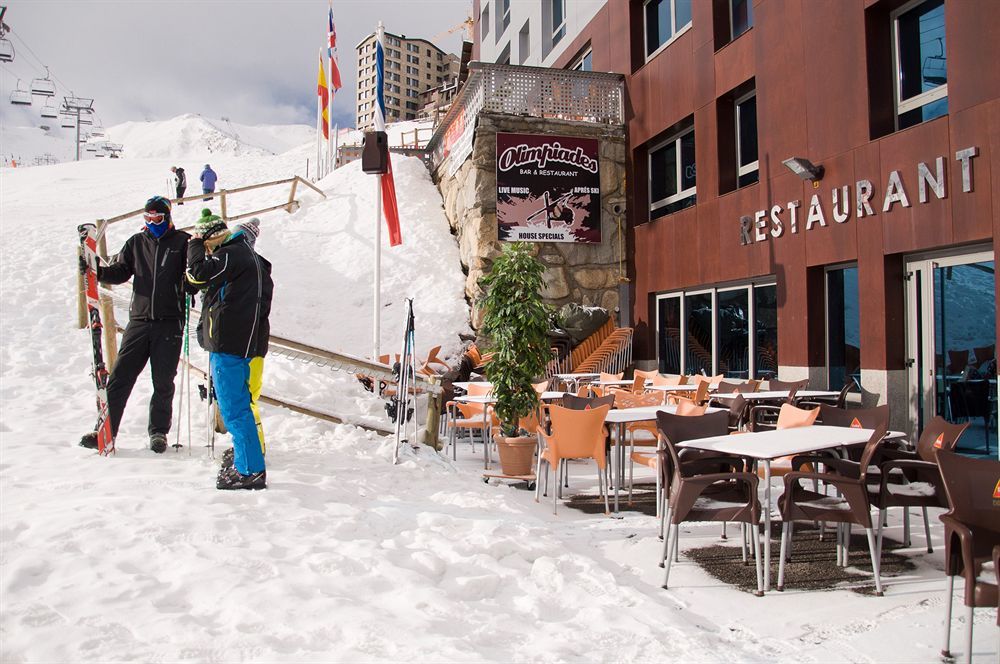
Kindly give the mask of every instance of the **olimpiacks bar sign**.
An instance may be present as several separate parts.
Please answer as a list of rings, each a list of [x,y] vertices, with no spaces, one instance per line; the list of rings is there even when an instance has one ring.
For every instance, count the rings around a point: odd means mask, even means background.
[[[800,224],[802,202],[798,200],[788,202],[784,205],[774,204],[768,209],[758,210],[752,215],[740,216],[740,243],[744,246],[782,237],[787,232],[797,234],[803,224],[805,231],[828,226],[831,218],[835,224],[845,224],[854,214],[858,220],[876,214],[873,206],[880,207],[882,213],[890,213],[896,205],[908,209],[912,204],[899,170],[892,170],[889,175],[882,194],[878,196],[872,182],[866,179],[855,181],[853,201],[850,183],[830,190],[830,213],[829,217],[819,194],[813,195],[804,213],[805,221]],[[921,161],[916,166],[917,198],[919,203],[927,203],[932,195],[938,199],[947,198],[945,163],[945,157],[938,156],[932,167]],[[960,164],[962,176],[962,192],[967,193],[972,191],[973,158],[978,156],[978,147],[970,147],[955,152],[955,159]]]
[[[561,242],[601,243],[600,180],[598,154],[599,143],[597,139],[562,136],[498,133],[496,174],[498,238],[502,241]]]

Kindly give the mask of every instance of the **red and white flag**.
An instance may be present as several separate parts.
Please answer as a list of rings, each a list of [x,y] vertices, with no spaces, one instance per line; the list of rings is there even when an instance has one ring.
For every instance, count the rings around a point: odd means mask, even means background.
[[[396,246],[402,243],[399,217],[390,153],[387,157],[387,173],[380,176],[383,208],[389,233],[389,246]],[[376,34],[376,92],[375,127],[376,131],[385,131],[384,73],[384,30],[380,25]]]

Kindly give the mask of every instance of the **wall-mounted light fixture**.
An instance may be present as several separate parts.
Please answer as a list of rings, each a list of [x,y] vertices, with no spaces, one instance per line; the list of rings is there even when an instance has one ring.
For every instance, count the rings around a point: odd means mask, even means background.
[[[782,162],[786,167],[803,180],[808,180],[813,182],[814,187],[818,187],[818,182],[823,178],[824,172],[824,167],[815,165],[806,158],[792,157]]]

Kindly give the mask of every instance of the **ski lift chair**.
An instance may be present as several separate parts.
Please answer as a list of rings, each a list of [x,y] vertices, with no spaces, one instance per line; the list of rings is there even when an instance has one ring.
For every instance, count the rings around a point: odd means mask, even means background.
[[[10,103],[14,105],[23,105],[30,106],[32,103],[32,97],[30,91],[20,89],[20,79],[19,79],[15,90],[11,92],[10,99]]]
[[[54,82],[49,78],[48,67],[46,67],[46,76],[43,78],[38,78],[32,79],[30,87],[32,95],[51,97],[55,96],[56,90]]]
[[[85,150],[88,152],[95,152],[98,150],[97,149],[96,145],[91,144],[87,144],[89,145],[86,145]]]
[[[42,118],[52,118],[50,119],[58,118],[58,111],[55,106],[47,102],[46,102],[40,110],[40,114]]]
[[[13,45],[7,38],[0,38],[0,62],[13,62],[15,55]]]
[[[71,129],[75,128],[76,126],[74,119],[71,117],[65,117],[61,122],[61,127]]]
[[[81,114],[78,122],[82,125],[93,125],[94,122],[92,118]]]

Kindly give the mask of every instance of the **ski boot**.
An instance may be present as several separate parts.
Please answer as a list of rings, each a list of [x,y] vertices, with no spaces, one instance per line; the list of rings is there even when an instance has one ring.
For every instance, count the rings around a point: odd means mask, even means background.
[[[79,442],[79,446],[89,449],[98,449],[98,433],[95,431],[83,435]]]
[[[255,490],[266,489],[266,471],[244,475],[240,474],[233,466],[220,470],[217,480],[217,489],[222,490]]]
[[[161,454],[166,450],[167,444],[167,436],[162,433],[154,433],[150,434],[149,445],[150,449],[156,453]]]

